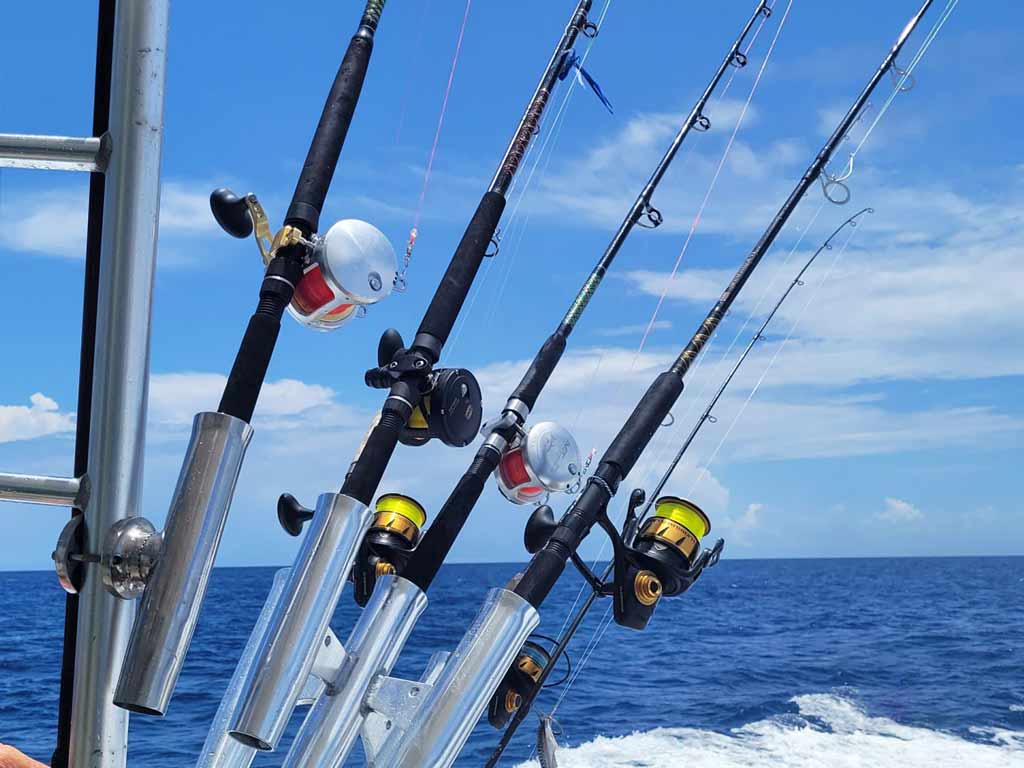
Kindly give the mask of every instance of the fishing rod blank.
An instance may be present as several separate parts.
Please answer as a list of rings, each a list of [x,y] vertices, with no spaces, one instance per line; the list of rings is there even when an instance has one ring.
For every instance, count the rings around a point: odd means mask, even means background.
[[[771,14],[766,0],[761,0],[664,154],[553,334],[544,343],[523,379],[509,399],[499,419],[484,428],[487,439],[418,546],[414,535],[398,536],[397,520],[418,528],[426,517],[421,507],[411,499],[393,494],[378,499],[379,518],[371,529],[353,569],[357,602],[370,601],[345,646],[359,661],[359,669],[336,684],[332,693],[318,701],[295,741],[285,766],[321,765],[329,758],[341,762],[353,744],[361,721],[362,700],[375,677],[389,673],[416,620],[393,610],[395,604],[417,605],[417,617],[426,605],[425,593],[481,494],[488,477],[494,472],[504,495],[520,504],[547,493],[566,489],[579,473],[580,461],[574,440],[563,428],[549,422],[538,423],[527,433],[522,427],[565,350],[567,340],[634,226],[646,216],[649,227],[661,223],[661,215],[651,204],[652,196],[690,130],[708,130],[710,123],[702,111],[730,66],[742,66],[747,62],[740,50],[759,16]],[[518,470],[531,476],[518,481],[514,489],[506,481],[508,464],[518,461]]]
[[[266,751],[275,748],[314,665],[356,554],[371,523],[383,516],[398,535],[421,523],[422,512],[392,496],[383,498],[384,508],[373,511],[368,507],[398,442],[418,446],[434,438],[458,448],[472,440],[480,425],[480,387],[469,370],[435,367],[486,253],[506,203],[506,194],[534,135],[577,36],[597,31],[586,18],[593,0],[579,0],[536,88],[485,194],[481,199],[408,348],[397,330],[389,329],[380,337],[376,366],[364,375],[369,387],[387,390],[387,398],[358,451],[338,494],[322,494],[315,513],[304,509],[286,495],[279,505],[280,518],[288,530],[297,535],[306,519],[312,520],[273,618],[262,636],[251,639],[258,645],[230,730],[232,736],[247,746]]]
[[[347,48],[317,126],[282,228],[271,240],[268,220],[255,195],[237,196],[223,188],[210,195],[214,217],[229,234],[243,238],[254,232],[266,266],[256,311],[250,319],[216,412],[198,413],[162,535],[144,518],[131,518],[112,531],[113,560],[122,578],[121,597],[136,597],[145,587],[113,701],[120,707],[141,713],[164,714],[190,643],[248,443],[252,435],[251,420],[280,330],[280,319],[288,305],[304,307],[309,295],[332,294],[324,316],[339,320],[341,303],[354,307],[374,303],[389,294],[396,266],[394,253],[384,236],[368,223],[350,220],[337,223],[322,239],[317,236],[319,217],[364,81],[384,0],[368,0],[357,31]]]
[[[630,514],[631,521],[644,518],[662,491],[704,424],[713,421],[713,410],[743,364],[793,290],[803,284],[803,277],[823,251],[832,249],[832,240],[848,226],[855,227],[862,214],[874,212],[872,208],[865,208],[847,219],[837,227],[805,263],[781,295],[714,394],[684,440],[638,516]],[[535,673],[527,682],[515,675],[506,676],[507,689],[519,697],[520,703],[485,768],[493,768],[530,710],[533,703],[593,604],[604,593],[599,589],[592,589],[551,652],[538,659],[533,653]],[[538,525],[531,517],[535,527],[532,531],[529,525],[525,537],[528,541],[527,550],[534,550],[537,544],[542,544],[548,531],[545,524]],[[614,569],[614,562],[607,566],[600,579],[601,584],[606,581]],[[630,510],[643,503],[640,495],[635,490]],[[497,700],[508,699],[508,694],[495,696]],[[664,511],[674,511],[674,505],[669,505]]]
[[[661,597],[679,594],[691,586],[707,566],[716,562],[720,547],[700,552],[700,539],[709,532],[710,522],[697,506],[680,499],[665,499],[651,531],[646,521],[637,537],[628,525],[622,537],[607,517],[607,506],[682,392],[684,376],[801,200],[819,175],[933,1],[927,0],[904,29],[859,96],[823,146],[721,296],[674,363],[656,378],[601,458],[580,496],[558,523],[552,524],[527,569],[505,589],[492,589],[476,619],[401,734],[389,743],[389,766],[447,765],[455,759],[470,731],[539,620],[538,611],[571,557],[592,586],[612,596],[616,622],[637,629],[645,627]],[[615,565],[613,584],[601,584],[576,555],[577,549],[596,523],[612,539]]]

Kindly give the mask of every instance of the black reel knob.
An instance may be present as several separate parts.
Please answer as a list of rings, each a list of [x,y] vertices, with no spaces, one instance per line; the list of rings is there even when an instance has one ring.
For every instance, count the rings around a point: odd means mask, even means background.
[[[303,524],[314,517],[314,510],[302,506],[292,494],[284,493],[279,498],[277,508],[278,519],[281,526],[289,535],[296,537],[301,535]]]
[[[529,518],[524,531],[524,545],[529,554],[535,554],[545,545],[557,526],[551,506],[545,504],[537,507]]]
[[[399,352],[404,349],[404,343],[401,335],[399,331],[393,328],[389,328],[384,331],[379,341],[377,352],[377,362],[379,367],[383,367],[389,364]]]
[[[238,196],[228,188],[217,188],[210,194],[210,207],[215,219],[223,230],[234,237],[241,239],[249,237],[253,231],[253,223],[245,199]]]

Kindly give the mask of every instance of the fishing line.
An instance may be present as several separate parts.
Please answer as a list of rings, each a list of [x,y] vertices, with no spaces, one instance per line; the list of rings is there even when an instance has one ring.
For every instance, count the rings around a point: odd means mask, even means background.
[[[467,0],[459,32],[435,132],[426,167],[421,188],[417,207],[406,248],[403,264],[395,279],[396,287],[405,288],[405,275],[410,264],[413,250],[418,234],[418,229],[424,207],[427,190],[429,185],[432,168],[436,157],[441,133],[453,84],[456,69],[460,54],[471,7],[471,0]]]
[[[573,77],[562,98],[548,134],[544,138],[536,152],[537,144],[532,142],[523,161],[528,164],[532,155],[533,161],[527,176],[527,181],[519,191],[505,224],[496,234],[496,238],[515,229],[519,223],[518,213],[523,200],[530,188],[534,174],[539,163],[550,144],[553,135],[557,135],[562,116],[577,86],[577,80]],[[462,332],[473,312],[476,303],[488,282],[495,258],[488,258],[481,275],[474,283],[466,311],[461,314],[448,346],[451,352],[456,349],[461,338]],[[603,23],[612,1],[607,0],[597,23],[599,30]],[[581,58],[581,64],[586,60],[594,43],[594,38],[590,38]],[[519,176],[513,179],[508,195],[510,199],[518,186]]]
[[[398,147],[408,108],[409,96],[412,83],[412,78],[407,78],[405,84],[401,105],[400,114],[396,130],[394,141],[394,146]],[[412,49],[414,59],[419,58],[422,50],[422,41],[426,25],[424,22],[428,14],[430,6],[430,0],[425,0],[420,16],[417,23],[417,35]]]
[[[811,292],[807,300],[798,314],[785,338],[775,351],[768,364],[738,411],[707,461],[701,469],[691,485],[687,495],[691,495],[707,473],[707,469],[717,456],[720,450],[757,392],[781,353],[790,340],[807,310],[813,302],[822,287],[831,275],[853,238],[857,233],[858,227],[854,227],[833,259],[824,275]]]
[[[830,201],[840,204],[846,203],[850,198],[850,190],[845,183],[854,173],[855,159],[868,140],[882,118],[895,100],[897,96],[912,89],[915,83],[913,72],[917,67],[958,4],[959,0],[948,0],[945,9],[928,33],[906,68],[898,68],[893,64],[893,74],[898,76],[893,89],[854,149],[849,155],[846,165],[842,171],[834,175],[824,170],[821,177],[823,191]],[[839,188],[838,196],[833,198],[829,192],[834,188]]]

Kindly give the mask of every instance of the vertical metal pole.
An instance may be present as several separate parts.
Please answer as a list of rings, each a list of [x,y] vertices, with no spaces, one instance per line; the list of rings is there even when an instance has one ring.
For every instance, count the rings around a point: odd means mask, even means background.
[[[92,490],[85,512],[85,551],[100,553],[104,536],[112,523],[136,513],[141,493],[145,420],[147,400],[151,305],[158,222],[168,8],[168,0],[135,0],[116,3],[110,123],[112,154],[106,175],[88,469]],[[70,765],[74,768],[122,768],[126,762],[128,713],[113,706],[112,697],[132,623],[133,605],[106,592],[97,568],[88,567],[80,596],[70,746]]]

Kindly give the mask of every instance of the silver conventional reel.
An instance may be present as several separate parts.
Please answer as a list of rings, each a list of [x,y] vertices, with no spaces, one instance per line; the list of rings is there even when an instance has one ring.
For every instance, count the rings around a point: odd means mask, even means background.
[[[396,254],[388,239],[379,229],[362,220],[346,219],[337,222],[322,236],[313,233],[307,239],[297,227],[287,224],[272,237],[267,215],[255,195],[250,193],[240,197],[224,187],[211,193],[211,209],[220,226],[234,237],[245,238],[253,234],[265,265],[269,265],[279,248],[300,244],[305,248],[304,274],[296,286],[288,311],[299,323],[318,330],[333,330],[352,318],[364,315],[367,307],[387,297],[395,287],[398,267]]]
[[[505,497],[516,504],[544,503],[550,493],[567,491],[575,484],[582,471],[580,455],[577,444],[570,432],[556,423],[548,421],[537,423],[519,437],[506,449],[495,471],[498,488]]]

